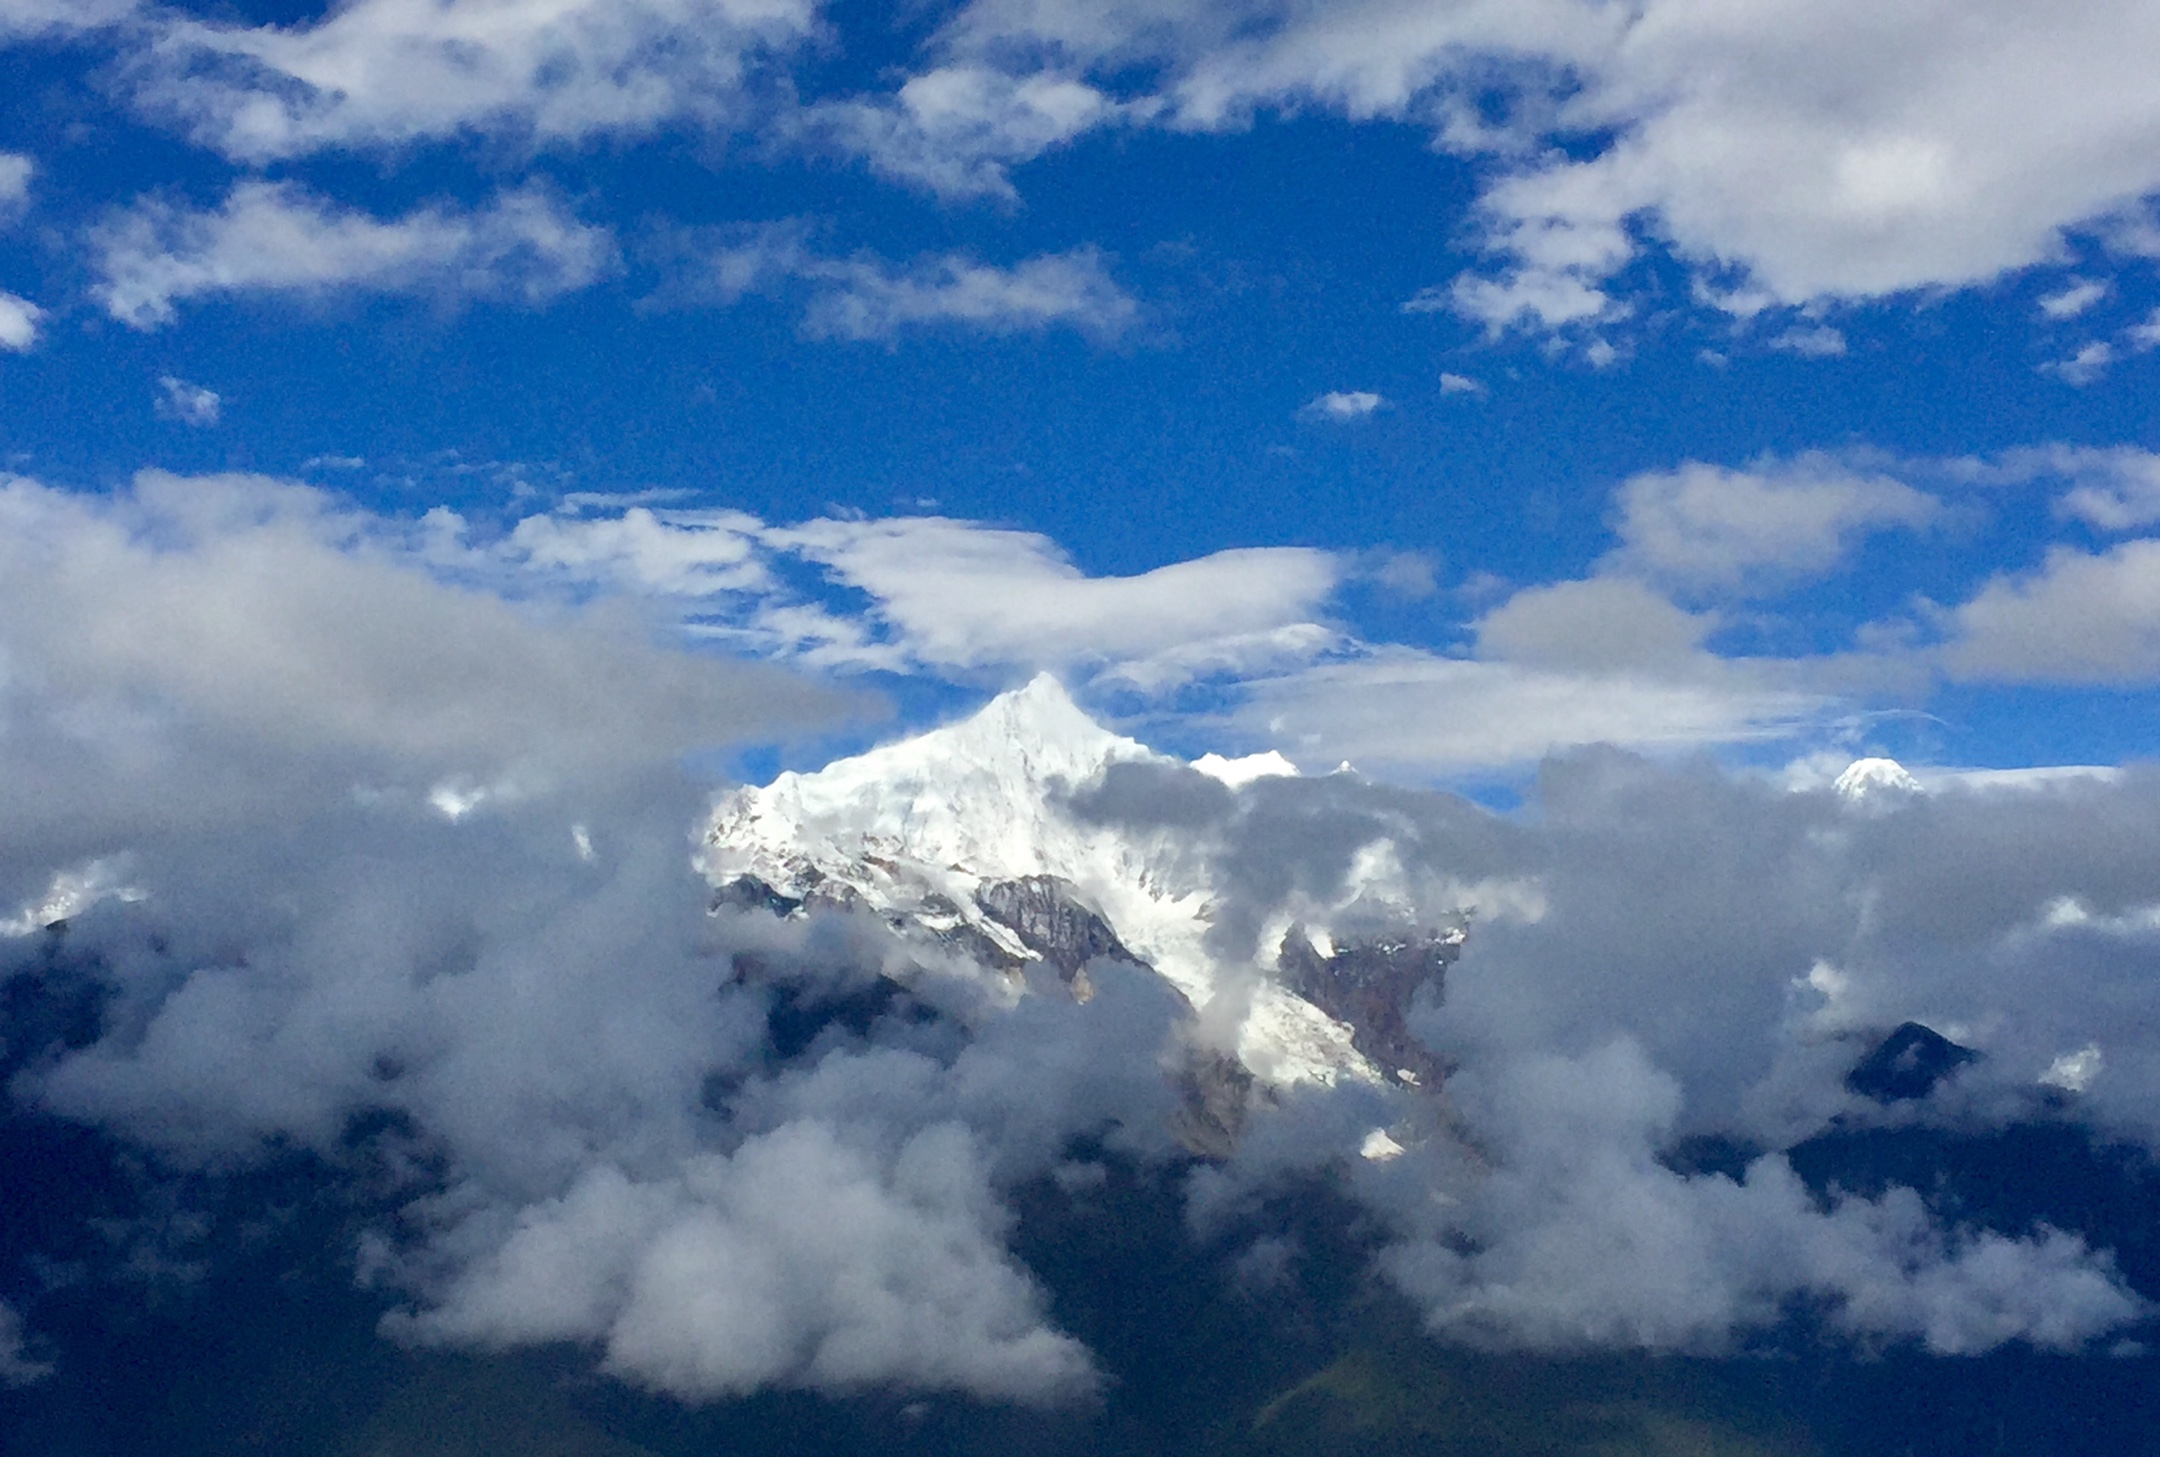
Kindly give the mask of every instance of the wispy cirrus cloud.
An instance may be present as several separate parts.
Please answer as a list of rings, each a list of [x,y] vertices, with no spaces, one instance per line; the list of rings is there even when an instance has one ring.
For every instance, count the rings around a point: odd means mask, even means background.
[[[689,231],[668,235],[654,251],[665,277],[655,305],[732,304],[749,294],[804,293],[802,331],[814,339],[882,340],[920,329],[948,328],[993,335],[1028,334],[1063,328],[1105,343],[1128,334],[1142,320],[1142,306],[1114,279],[1107,256],[1090,246],[1030,257],[1003,266],[962,253],[930,254],[899,263],[865,251],[839,256],[819,252],[801,225],[775,224],[752,229]]]

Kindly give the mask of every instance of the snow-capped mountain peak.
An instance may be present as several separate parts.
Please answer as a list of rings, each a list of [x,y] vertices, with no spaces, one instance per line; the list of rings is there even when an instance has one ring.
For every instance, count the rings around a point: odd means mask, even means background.
[[[1920,782],[1896,760],[1878,756],[1854,760],[1833,782],[1833,791],[1845,801],[1854,804],[1882,804],[1895,802],[1924,791]]]
[[[739,788],[715,804],[700,864],[725,901],[797,915],[817,906],[867,909],[938,957],[971,965],[1006,996],[1062,985],[1078,998],[1090,995],[1085,966],[1099,956],[1136,963],[1160,975],[1200,1010],[1226,991],[1243,1011],[1234,1056],[1265,1084],[1358,1077],[1417,1085],[1433,1074],[1395,1026],[1411,989],[1453,956],[1461,938],[1409,931],[1380,949],[1305,939],[1303,931],[1261,951],[1263,963],[1228,965],[1209,938],[1215,895],[1204,856],[1077,812],[1072,799],[1117,764],[1152,764],[1174,773],[1193,769],[1095,723],[1051,675],[997,697],[970,718],[804,773],[784,773],[767,786]],[[1217,776],[1235,788],[1294,769],[1294,765],[1230,760],[1249,773]]]
[[[1076,705],[1056,678],[1044,672],[1024,687],[998,696],[969,719],[827,765],[813,774],[783,773],[767,786],[740,790],[719,804],[707,836],[706,869],[716,881],[743,874],[794,881],[804,864],[842,877],[866,855],[921,862],[928,867],[958,866],[987,879],[1062,872],[1070,848],[1052,801],[1096,778],[1112,763],[1160,759],[1139,743],[1105,730]]]

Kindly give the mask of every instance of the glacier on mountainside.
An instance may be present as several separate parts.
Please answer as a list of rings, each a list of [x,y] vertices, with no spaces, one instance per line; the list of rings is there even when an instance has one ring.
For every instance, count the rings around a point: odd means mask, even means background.
[[[699,861],[721,901],[796,916],[820,907],[874,914],[934,957],[968,966],[995,1001],[1058,992],[1087,999],[1090,964],[1103,957],[1144,967],[1170,982],[1195,1011],[1194,1026],[1215,1029],[1196,1053],[1232,1064],[1237,1078],[1269,1088],[1352,1079],[1431,1089],[1441,1072],[1403,1024],[1410,997],[1454,960],[1463,939],[1460,920],[1425,926],[1391,883],[1401,875],[1388,845],[1372,846],[1333,903],[1282,906],[1254,956],[1228,955],[1209,937],[1218,893],[1205,858],[1173,839],[1097,822],[1075,811],[1072,798],[1121,763],[1196,771],[1094,722],[1047,673],[953,725],[724,796],[712,810]],[[1295,766],[1273,754],[1262,762],[1210,759],[1196,769],[1238,791],[1255,778],[1294,777]],[[1354,907],[1361,937],[1331,927],[1332,914]],[[1259,772],[1223,775],[1225,763]],[[1377,906],[1386,932],[1372,936]]]

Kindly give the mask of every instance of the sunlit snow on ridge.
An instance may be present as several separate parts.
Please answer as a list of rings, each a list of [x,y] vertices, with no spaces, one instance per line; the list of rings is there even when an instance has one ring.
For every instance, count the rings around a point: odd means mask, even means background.
[[[989,882],[1050,874],[1070,882],[1098,906],[1123,939],[1203,1013],[1250,998],[1228,1050],[1266,1083],[1331,1082],[1345,1076],[1379,1082],[1384,1075],[1352,1046],[1351,1030],[1285,988],[1259,964],[1228,964],[1207,944],[1215,886],[1168,840],[1151,844],[1074,815],[1066,799],[1117,763],[1179,764],[1097,724],[1076,705],[1055,677],[1045,673],[958,723],[827,765],[815,773],[784,772],[767,786],[742,789],[720,800],[709,823],[700,867],[716,887],[748,874],[791,893],[808,883],[844,884],[880,913],[956,918],[1003,946],[1012,934],[976,908],[976,891]],[[1214,755],[1191,767],[1231,786],[1297,772],[1279,753],[1233,760]],[[1344,903],[1378,888],[1354,876]],[[1398,875],[1382,855],[1373,867]]]

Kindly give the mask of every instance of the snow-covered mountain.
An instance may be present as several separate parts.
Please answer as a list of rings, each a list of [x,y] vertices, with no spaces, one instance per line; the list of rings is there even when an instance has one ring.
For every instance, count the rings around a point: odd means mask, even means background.
[[[1118,763],[1179,764],[1096,724],[1047,673],[962,722],[763,786],[740,789],[717,803],[705,837],[702,867],[723,898],[792,916],[823,906],[862,908],[944,952],[960,951],[1002,995],[1090,994],[1088,965],[1103,956],[1149,967],[1172,984],[1208,1023],[1238,1018],[1227,1051],[1265,1087],[1349,1078],[1431,1087],[1439,1072],[1402,1023],[1411,994],[1453,960],[1463,936],[1459,925],[1420,926],[1409,913],[1384,936],[1337,940],[1323,923],[1288,922],[1254,960],[1228,961],[1208,937],[1216,894],[1205,856],[1076,815],[1071,797]],[[1189,768],[1235,787],[1296,770],[1277,754],[1230,761],[1211,754]],[[1350,886],[1368,923],[1373,897]]]

